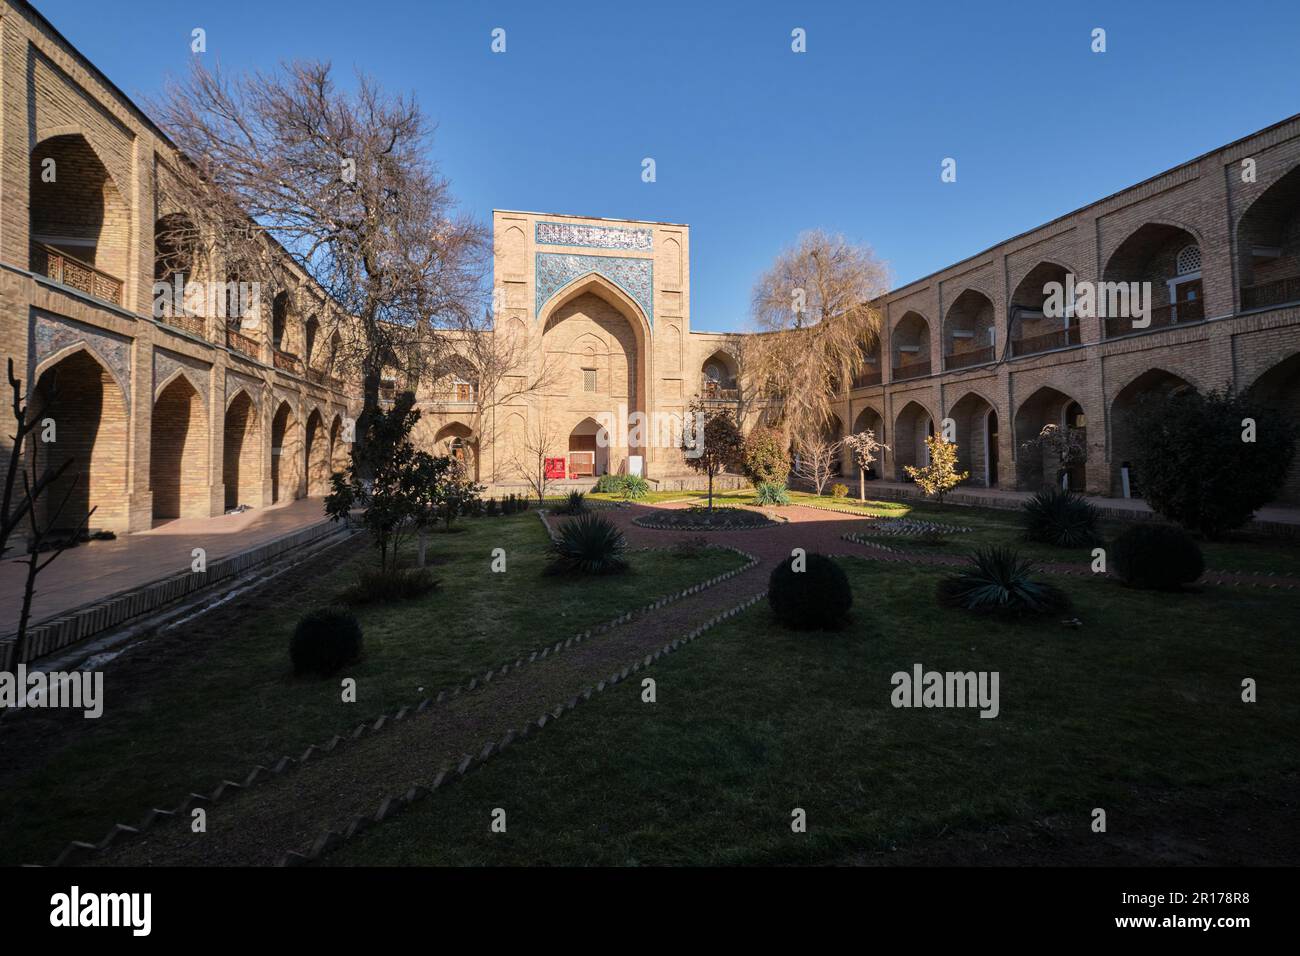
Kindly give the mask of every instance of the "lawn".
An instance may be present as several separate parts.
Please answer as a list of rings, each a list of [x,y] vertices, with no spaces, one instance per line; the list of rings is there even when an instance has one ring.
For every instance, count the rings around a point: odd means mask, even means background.
[[[1053,618],[1035,624],[999,625],[936,606],[932,597],[939,570],[843,558],[856,598],[853,624],[841,633],[795,634],[779,629],[761,604],[653,666],[658,703],[642,703],[640,680],[622,683],[396,819],[361,836],[328,860],[334,865],[365,864],[750,864],[834,862],[860,851],[902,846],[940,832],[1065,814],[1086,831],[1093,807],[1112,807],[1110,828],[1122,831],[1124,802],[1136,787],[1234,787],[1300,765],[1300,675],[1293,623],[1300,618],[1300,593],[1221,588],[1180,595],[1130,591],[1108,580],[1060,578],[1084,626],[1072,630]],[[1000,715],[992,720],[962,709],[894,709],[890,676],[918,663],[927,669],[1000,672]],[[1259,703],[1241,702],[1241,679],[1259,680]],[[490,833],[489,816],[497,806],[507,811],[507,833]],[[791,810],[807,811],[808,833],[791,833]]]
[[[442,585],[435,592],[408,602],[357,609],[365,635],[365,657],[340,675],[357,680],[357,703],[342,704],[339,680],[294,679],[288,665],[287,640],[300,614],[334,599],[376,556],[361,537],[192,622],[171,640],[146,643],[107,669],[105,676],[106,715],[98,721],[30,713],[5,724],[0,748],[0,863],[48,862],[68,839],[99,839],[114,822],[135,822],[152,806],[173,807],[191,790],[209,790],[223,778],[241,779],[250,769],[352,729],[359,720],[393,711],[568,635],[742,564],[745,560],[731,550],[707,549],[694,556],[634,551],[629,574],[590,582],[542,576],[547,536],[535,514],[462,520],[451,534],[433,534],[429,554]],[[507,572],[490,571],[493,548],[506,550]]]

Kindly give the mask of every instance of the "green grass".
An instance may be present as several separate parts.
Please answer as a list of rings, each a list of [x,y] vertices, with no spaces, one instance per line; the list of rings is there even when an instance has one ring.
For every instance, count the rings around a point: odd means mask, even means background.
[[[1065,629],[1055,617],[1036,624],[1001,626],[936,606],[932,595],[939,570],[846,559],[856,598],[854,625],[839,634],[790,634],[776,627],[765,605],[759,605],[652,667],[659,702],[641,703],[639,679],[620,684],[394,820],[364,835],[328,860],[333,864],[756,864],[839,861],[856,851],[882,848],[951,829],[1067,813],[1086,828],[1093,806],[1120,806],[1131,786],[1232,786],[1299,763],[1295,743],[1300,727],[1300,675],[1294,635],[1300,600],[1295,592],[1216,588],[1183,596],[1130,591],[1108,581],[1062,578],[1084,627]],[[892,708],[890,675],[918,663],[935,670],[999,671],[1001,716],[982,720],[974,710]],[[1241,703],[1239,682],[1247,675],[1260,681],[1259,704]],[[788,825],[793,807],[807,811],[809,833],[795,836]],[[490,813],[498,806],[507,810],[507,833],[489,833]]]
[[[458,521],[452,534],[432,534],[428,554],[442,587],[413,601],[356,609],[365,634],[365,657],[339,675],[357,680],[357,703],[341,704],[339,680],[294,679],[290,672],[287,649],[293,625],[305,610],[330,601],[353,580],[359,568],[375,564],[374,552],[360,536],[317,562],[318,575],[303,574],[297,587],[275,582],[188,626],[183,651],[142,674],[136,665],[105,674],[106,715],[98,721],[78,721],[51,751],[31,744],[37,769],[7,768],[0,794],[0,863],[48,862],[67,839],[99,839],[115,821],[136,822],[150,806],[175,806],[191,789],[209,789],[224,777],[242,777],[249,769],[351,729],[359,720],[395,710],[534,649],[744,563],[736,553],[710,548],[691,558],[659,552],[631,552],[629,574],[589,581],[542,576],[547,538],[535,514]],[[507,573],[490,572],[493,548],[506,549]]]
[[[851,508],[878,517],[905,517],[971,528],[969,532],[948,536],[933,544],[923,544],[906,537],[884,539],[892,546],[927,554],[964,554],[980,546],[1009,545],[1040,562],[1086,565],[1092,562],[1091,548],[1067,549],[1022,540],[1019,510],[983,508],[950,504],[942,506],[927,501],[885,502],[869,500],[863,504],[853,497],[840,499],[792,491],[792,503],[824,508]],[[1219,541],[1200,541],[1207,569],[1300,576],[1300,542],[1277,537],[1238,531]],[[1103,519],[1098,526],[1103,539],[1102,547],[1132,523]]]

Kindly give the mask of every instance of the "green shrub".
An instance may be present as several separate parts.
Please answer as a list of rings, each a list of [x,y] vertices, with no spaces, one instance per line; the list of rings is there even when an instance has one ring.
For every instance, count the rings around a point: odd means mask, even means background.
[[[571,491],[563,503],[556,508],[556,513],[561,514],[575,516],[585,513],[587,510],[584,493],[579,491]]]
[[[1205,568],[1200,547],[1185,530],[1176,526],[1151,522],[1141,522],[1128,527],[1112,543],[1109,552],[1110,565],[1122,582],[1131,587],[1144,589],[1177,590],[1199,579]]]
[[[849,491],[848,487],[841,483],[832,484],[831,493],[832,497],[836,499],[840,499],[844,498],[848,495]]]
[[[1099,511],[1077,492],[1052,487],[1036,494],[1024,503],[1021,510],[1023,537],[1027,540],[1068,548],[1086,547],[1098,542],[1097,525],[1101,517]]]
[[[609,520],[595,513],[586,513],[563,523],[549,549],[554,558],[546,569],[549,574],[607,575],[625,572],[630,566],[623,556],[627,549],[626,539],[622,531]]]
[[[623,486],[620,493],[623,500],[639,500],[644,498],[649,494],[650,488],[648,481],[644,477],[636,475],[624,475],[623,480]]]
[[[363,570],[359,575],[356,583],[343,592],[339,599],[345,604],[356,605],[402,601],[421,596],[435,589],[439,583],[429,568],[408,568],[386,571],[375,569]]]
[[[1254,512],[1277,497],[1295,454],[1296,428],[1287,414],[1248,395],[1214,391],[1205,394],[1187,390],[1169,395],[1147,397],[1137,408],[1130,432],[1137,437],[1131,472],[1137,489],[1154,511],[1186,528],[1212,538],[1249,521]],[[1244,420],[1254,421],[1253,441],[1243,440]]]
[[[774,568],[769,579],[769,604],[777,620],[788,628],[802,630],[832,630],[844,627],[852,604],[852,592],[845,572],[835,561],[817,552],[804,555],[802,570],[795,570],[796,557],[792,556]]]
[[[599,477],[594,491],[604,494],[617,495],[626,501],[643,499],[651,490],[648,482],[644,477],[635,475],[607,474]]]
[[[354,615],[346,609],[337,607],[322,607],[309,612],[300,619],[291,638],[289,650],[293,670],[296,675],[311,674],[328,677],[345,665],[357,659],[361,655],[363,637],[361,628]]]
[[[938,585],[938,599],[941,604],[974,612],[1011,616],[1056,613],[1069,607],[1069,595],[1054,585],[1032,579],[1036,568],[1030,560],[1021,558],[1014,549],[993,546],[979,549],[970,556],[970,567],[959,574],[941,579]]]
[[[499,515],[500,512],[498,500],[494,497],[488,499],[486,505],[486,515],[495,517]]]
[[[790,471],[790,462],[787,452],[788,444],[777,430],[765,427],[754,429],[745,440],[742,465],[742,473],[756,486],[767,484],[785,485]]]
[[[757,496],[754,504],[776,506],[787,505],[791,502],[785,484],[771,483],[762,483],[756,486]]]

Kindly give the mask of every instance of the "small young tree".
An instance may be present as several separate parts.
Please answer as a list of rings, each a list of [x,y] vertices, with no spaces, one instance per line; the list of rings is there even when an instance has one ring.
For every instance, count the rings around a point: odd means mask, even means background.
[[[352,445],[348,472],[332,474],[332,490],[325,500],[325,511],[332,521],[347,520],[353,508],[363,508],[363,525],[370,530],[381,556],[381,570],[395,569],[400,546],[406,535],[414,528],[418,510],[412,495],[422,463],[408,436],[420,416],[412,392],[402,392],[389,410],[377,408],[364,411],[356,425],[357,432],[365,438]]]
[[[916,483],[926,495],[936,498],[939,504],[943,504],[946,494],[968,477],[970,472],[957,472],[957,444],[944,441],[941,436],[926,436],[925,443],[928,451],[929,463],[923,467],[905,466],[905,471]]]
[[[743,461],[745,445],[744,439],[729,409],[708,407],[698,398],[690,405],[690,418],[696,427],[683,429],[680,447],[684,454],[687,467],[708,477],[708,511],[713,513],[713,486],[715,476],[728,469],[739,469]]]
[[[1037,436],[1022,443],[1021,449],[1031,452],[1045,452],[1056,459],[1058,464],[1054,479],[1055,485],[1060,488],[1063,484],[1065,475],[1075,466],[1084,463],[1087,457],[1087,444],[1084,430],[1076,428],[1062,427],[1056,424],[1047,424]]]
[[[443,488],[442,515],[446,529],[450,530],[453,520],[478,500],[485,486],[473,481],[463,463],[454,461],[445,478]]]
[[[1141,439],[1134,454],[1134,471],[1146,502],[1158,513],[1211,539],[1247,522],[1257,509],[1274,500],[1284,483],[1296,450],[1297,430],[1284,412],[1246,394],[1229,391],[1201,393],[1189,390],[1160,398],[1152,398],[1140,406],[1132,426]]]
[[[763,484],[786,485],[791,466],[784,437],[778,430],[766,426],[754,429],[745,440],[741,471],[756,487]]]
[[[865,473],[878,459],[878,453],[883,450],[888,450],[888,446],[884,445],[877,441],[873,429],[867,429],[862,432],[852,434],[846,437],[845,444],[848,448],[859,471],[860,500],[865,502]]]
[[[440,519],[446,499],[450,473],[460,464],[449,456],[434,456],[422,451],[416,451],[402,477],[405,486],[404,493],[410,505],[410,519],[417,533],[417,567],[424,567],[426,563],[426,549],[428,532]]]
[[[558,431],[550,420],[547,410],[543,407],[534,421],[529,425],[520,439],[514,463],[517,471],[538,498],[539,506],[544,505],[546,492],[551,480],[547,473],[547,459],[555,457],[559,444]]]
[[[842,442],[824,437],[818,437],[799,441],[796,445],[795,475],[811,485],[819,496],[823,494],[825,487],[834,475],[835,464],[839,459]]]

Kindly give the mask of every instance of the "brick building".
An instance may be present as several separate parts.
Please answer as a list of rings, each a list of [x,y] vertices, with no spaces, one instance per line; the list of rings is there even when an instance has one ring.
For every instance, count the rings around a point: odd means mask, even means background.
[[[237,317],[214,307],[156,309],[154,281],[251,283],[259,277],[229,275],[219,262],[189,262],[163,238],[181,212],[166,199],[175,149],[145,115],[28,4],[0,0],[0,302],[0,352],[12,356],[37,410],[54,401],[57,442],[40,453],[72,454],[79,475],[72,507],[96,507],[92,527],[135,532],[172,517],[216,515],[241,503],[256,507],[326,491],[329,473],[346,459],[345,422],[360,409],[360,390],[333,367],[335,336],[348,319],[301,273],[285,288],[270,288]],[[1185,386],[1251,389],[1300,412],[1300,116],[1230,144],[898,289],[877,301],[883,328],[869,368],[838,401],[836,432],[873,428],[890,447],[879,467],[891,479],[924,456],[924,437],[950,420],[972,484],[1037,488],[1055,468],[1022,445],[1049,423],[1084,430],[1089,454],[1068,481],[1097,494],[1120,494],[1135,441],[1128,414],[1151,393]],[[747,428],[764,414],[744,385],[745,334],[700,333],[691,329],[689,226],[498,210],[493,215],[496,342],[516,349],[518,359],[487,384],[466,357],[419,383],[421,444],[465,458],[483,482],[516,483],[539,437],[568,474],[581,478],[638,467],[652,480],[669,486],[687,475],[679,452],[652,435],[655,419],[679,416],[695,395],[735,411]],[[1047,307],[1051,284],[1150,283],[1146,319]],[[1283,497],[1300,504],[1300,468]],[[647,417],[650,432],[630,427],[636,412]]]

